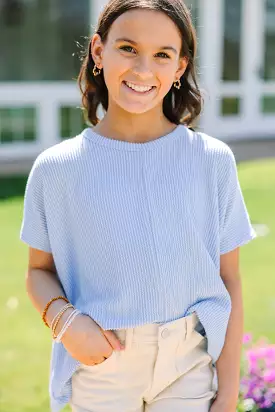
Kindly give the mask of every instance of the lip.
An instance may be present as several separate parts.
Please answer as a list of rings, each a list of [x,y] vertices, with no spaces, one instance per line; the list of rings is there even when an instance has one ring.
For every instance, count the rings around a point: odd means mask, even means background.
[[[153,88],[157,86],[153,85],[151,85],[143,84],[131,81],[129,81],[126,80],[122,82],[125,83],[131,83],[136,86],[141,87],[153,87]]]
[[[151,89],[145,92],[139,92],[134,90],[128,86],[127,87],[126,81],[123,81],[122,83],[124,88],[130,93],[140,96],[146,96],[156,91],[156,86],[146,86],[148,87],[152,87]],[[138,86],[140,86],[147,87],[145,86],[140,84],[132,83]],[[133,82],[128,82],[131,83]]]

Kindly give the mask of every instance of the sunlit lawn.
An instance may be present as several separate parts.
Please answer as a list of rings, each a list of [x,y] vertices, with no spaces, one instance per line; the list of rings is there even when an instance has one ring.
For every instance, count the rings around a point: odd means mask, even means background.
[[[1,246],[0,259],[0,272],[1,276],[0,299],[1,304],[0,311],[1,336],[0,343],[0,412],[44,412],[49,411],[48,391],[48,378],[51,338],[48,330],[42,323],[38,314],[32,306],[26,294],[24,279],[27,262],[27,247],[19,241],[18,237],[22,214],[22,197],[0,200],[0,242]],[[275,232],[275,160],[243,164],[239,168],[239,174],[246,202],[253,222],[267,225],[270,231],[268,235],[257,239],[242,248],[241,259],[241,268],[243,279],[244,299],[246,316],[245,321],[247,331],[251,331],[256,338],[262,335],[267,336],[271,341],[275,342]]]

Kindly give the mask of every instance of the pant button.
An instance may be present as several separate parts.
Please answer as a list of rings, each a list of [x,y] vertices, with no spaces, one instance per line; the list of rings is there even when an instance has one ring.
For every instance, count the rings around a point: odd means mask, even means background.
[[[162,338],[164,338],[164,339],[168,337],[169,335],[170,334],[168,329],[164,329],[161,333]]]

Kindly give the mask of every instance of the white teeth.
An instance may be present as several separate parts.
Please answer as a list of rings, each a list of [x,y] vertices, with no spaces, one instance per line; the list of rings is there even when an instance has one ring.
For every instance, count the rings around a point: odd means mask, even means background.
[[[138,92],[147,92],[149,91],[154,87],[150,86],[138,86],[129,82],[126,82],[127,86],[132,89]]]

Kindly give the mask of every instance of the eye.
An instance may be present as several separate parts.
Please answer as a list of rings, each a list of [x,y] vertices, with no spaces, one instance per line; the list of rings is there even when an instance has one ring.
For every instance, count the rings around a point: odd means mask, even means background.
[[[158,52],[156,56],[162,58],[168,58],[169,60],[170,57],[167,53],[163,52]]]
[[[135,52],[134,48],[130,46],[122,46],[118,49],[131,53]]]

